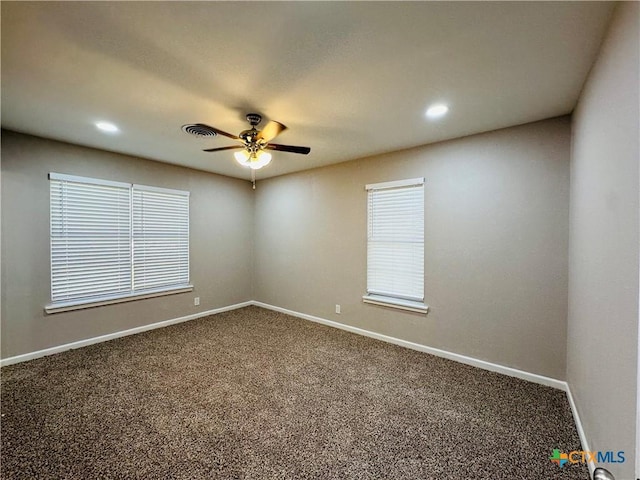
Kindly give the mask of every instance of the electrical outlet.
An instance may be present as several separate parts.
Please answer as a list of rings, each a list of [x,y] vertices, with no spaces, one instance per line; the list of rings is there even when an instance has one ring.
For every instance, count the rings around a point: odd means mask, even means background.
[[[336,303],[335,309],[335,313],[337,314],[341,314],[341,305],[337,304]]]
[[[195,306],[199,306],[200,304],[200,299],[199,297],[195,297],[194,300],[194,304]]]

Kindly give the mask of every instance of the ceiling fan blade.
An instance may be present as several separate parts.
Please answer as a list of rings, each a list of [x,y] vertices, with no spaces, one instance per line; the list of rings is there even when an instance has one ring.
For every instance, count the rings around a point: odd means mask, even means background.
[[[278,122],[272,120],[267,123],[267,124],[258,134],[256,139],[261,140],[268,142],[274,138],[287,128],[286,126]]]
[[[237,140],[239,139],[239,137],[235,135],[226,132],[210,126],[205,124],[198,123],[197,126],[212,130],[213,131],[218,134],[221,135]]]
[[[295,146],[276,144],[273,144],[269,143],[265,148],[268,149],[287,152],[302,154],[307,154],[311,151],[309,147]]]
[[[220,147],[217,148],[205,149],[202,151],[209,152],[214,152],[227,150],[236,149],[240,149],[245,148],[244,145],[236,145],[232,146]]]

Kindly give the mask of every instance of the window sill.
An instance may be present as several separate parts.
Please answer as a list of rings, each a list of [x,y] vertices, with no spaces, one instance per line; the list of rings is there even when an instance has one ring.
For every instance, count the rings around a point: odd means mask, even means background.
[[[90,308],[132,301],[168,295],[190,292],[193,290],[193,285],[186,285],[188,286],[151,290],[141,293],[104,297],[88,300],[61,302],[54,303],[46,305],[44,309],[47,314],[51,314]]]
[[[362,302],[366,303],[394,308],[402,310],[425,314],[429,313],[429,306],[421,302],[399,299],[377,295],[365,295]]]

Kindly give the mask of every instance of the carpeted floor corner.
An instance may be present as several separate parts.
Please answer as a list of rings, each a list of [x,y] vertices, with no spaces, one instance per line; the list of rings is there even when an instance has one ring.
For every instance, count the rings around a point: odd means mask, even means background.
[[[341,331],[256,307],[246,308],[3,368],[1,394],[1,479],[416,479],[453,480],[491,479],[517,480],[588,479],[587,468],[578,464],[559,467],[548,460],[554,448],[567,452],[582,449],[564,392]]]

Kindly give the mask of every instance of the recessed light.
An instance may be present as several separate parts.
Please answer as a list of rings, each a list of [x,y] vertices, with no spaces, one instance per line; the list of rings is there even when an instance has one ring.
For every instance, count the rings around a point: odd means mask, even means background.
[[[427,109],[426,114],[427,117],[435,119],[435,118],[439,118],[443,116],[447,113],[449,109],[447,105],[443,104],[434,104]]]
[[[119,131],[119,128],[115,125],[111,123],[102,121],[100,122],[96,122],[95,125],[99,130],[109,133],[115,133]]]

